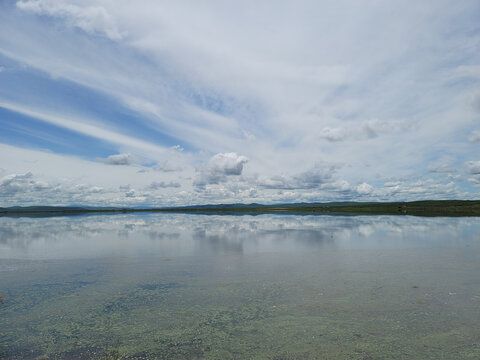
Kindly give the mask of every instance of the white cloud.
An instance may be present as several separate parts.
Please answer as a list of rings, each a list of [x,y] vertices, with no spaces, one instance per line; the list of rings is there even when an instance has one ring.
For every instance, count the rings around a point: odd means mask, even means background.
[[[106,158],[97,158],[97,161],[101,162],[105,164],[114,165],[127,165],[138,164],[142,161],[140,159],[128,153],[123,153],[125,154],[119,154],[111,155]]]
[[[249,160],[244,156],[239,155],[236,153],[220,153],[213,156],[210,160],[208,166],[211,171],[225,175],[241,175],[244,166]]]
[[[371,120],[355,123],[347,127],[332,128],[328,127],[323,128],[320,133],[320,138],[325,139],[331,142],[335,142],[347,140],[355,140],[376,139],[379,135],[397,133],[407,130],[408,126],[402,121],[395,120],[387,121],[375,119],[371,119]]]
[[[455,167],[452,165],[453,161],[453,158],[449,156],[444,156],[439,159],[431,163],[427,166],[427,171],[431,173],[447,173],[445,174],[453,173],[457,171]]]
[[[184,151],[184,147],[183,149],[180,145],[175,145],[171,147],[170,150],[175,151],[181,152]]]
[[[312,201],[357,200],[412,200],[430,198],[469,198],[473,196],[461,192],[453,182],[447,183],[425,179],[404,178],[392,179],[382,187],[374,187],[364,181],[357,185],[352,185],[340,174],[345,168],[335,164],[319,163],[307,171],[303,171],[293,175],[280,175],[268,177],[251,175],[238,175],[225,175],[238,173],[234,166],[236,162],[212,161],[217,167],[217,171],[205,172],[197,171],[194,179],[188,179],[188,173],[159,173],[137,174],[137,167],[125,166],[115,166],[47,153],[0,145],[1,163],[7,168],[6,175],[0,181],[0,206],[27,205],[37,204],[52,205],[79,204],[101,206],[108,204],[112,206],[164,206],[226,202],[259,202],[268,203]],[[472,182],[477,183],[479,164],[474,161],[467,164]],[[241,156],[237,154],[237,160],[241,162]],[[208,162],[202,169],[207,170]]]
[[[293,177],[294,183],[295,188],[305,189],[309,189],[314,188],[322,184],[328,183],[332,181],[336,172],[338,168],[337,166],[329,164],[316,164],[313,168],[307,171]]]
[[[33,191],[41,191],[52,188],[48,183],[35,180],[32,173],[29,172],[24,174],[12,174],[4,177],[0,179],[0,194],[4,196],[11,196],[17,193],[23,193],[21,194],[29,193]]]
[[[346,136],[345,130],[341,128],[331,128],[327,127],[323,129],[322,129],[320,137],[327,140],[332,142],[344,140]]]
[[[474,132],[473,130],[468,139],[469,141],[469,142],[473,143],[480,142],[480,131],[476,130]]]
[[[457,76],[471,77],[476,78],[480,78],[480,65],[462,65],[456,68],[456,72]]]
[[[178,182],[166,182],[162,181],[160,182],[153,182],[146,188],[149,190],[155,190],[167,188],[180,188],[181,186],[182,185]]]
[[[470,96],[469,102],[472,107],[475,111],[480,112],[480,92],[476,92]]]
[[[359,185],[358,185],[356,189],[359,194],[364,195],[369,194],[373,191],[373,187],[370,185],[364,182]]]
[[[154,171],[165,172],[177,172],[182,170],[182,168],[178,166],[176,166],[172,164],[167,160],[159,164],[154,165],[152,168]]]
[[[129,198],[133,198],[136,197],[136,191],[132,189],[133,190],[129,190],[125,192],[125,197]]]
[[[469,174],[478,175],[480,175],[480,161],[470,161],[466,163]]]
[[[467,173],[471,176],[467,179],[471,182],[475,184],[480,185],[480,161],[470,161],[466,163]]]
[[[218,184],[226,181],[228,176],[238,176],[242,174],[244,165],[248,162],[247,158],[236,153],[220,153],[213,156],[206,165],[201,166],[197,170],[196,178],[194,184],[199,188],[203,188],[209,184]]]
[[[112,40],[121,40],[124,36],[119,30],[112,16],[104,7],[96,6],[80,6],[67,1],[57,0],[28,0],[24,1],[18,1],[16,4],[19,9],[40,15],[50,16],[64,20],[67,25],[79,28],[89,34],[98,34],[103,35]]]
[[[248,142],[252,142],[252,141],[256,140],[256,136],[253,134],[245,130],[242,130],[242,133],[244,137]]]
[[[98,194],[104,193],[106,192],[104,188],[103,187],[95,186],[84,184],[79,184],[73,186],[70,191],[79,194],[83,195]],[[65,189],[64,189],[64,191],[69,191]]]
[[[312,189],[319,188],[320,186],[334,183],[336,180],[335,176],[338,169],[337,165],[322,163],[317,163],[314,167],[308,170],[292,176],[278,175],[263,179],[260,179],[259,186],[268,189],[280,189],[284,190],[305,189]]]
[[[5,175],[0,180],[0,206],[29,205],[63,205],[78,204],[98,206],[128,206],[133,204],[137,201],[149,206],[160,206],[176,204],[181,205],[186,198],[173,198],[169,193],[178,183],[191,191],[191,183],[170,174],[161,173],[137,174],[138,167],[128,166],[113,166],[94,161],[88,161],[71,156],[64,156],[43,151],[29,150],[0,144],[0,162],[5,168]],[[174,186],[158,189],[155,194],[149,197],[133,189],[145,189],[153,182],[163,182]],[[129,196],[124,195],[129,192]]]

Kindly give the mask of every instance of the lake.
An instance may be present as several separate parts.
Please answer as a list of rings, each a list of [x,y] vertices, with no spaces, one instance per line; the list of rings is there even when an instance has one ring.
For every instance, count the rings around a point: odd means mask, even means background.
[[[142,213],[130,214],[42,217],[0,217],[0,359],[337,359],[348,360],[397,359],[480,359],[480,218],[385,216],[211,215]]]

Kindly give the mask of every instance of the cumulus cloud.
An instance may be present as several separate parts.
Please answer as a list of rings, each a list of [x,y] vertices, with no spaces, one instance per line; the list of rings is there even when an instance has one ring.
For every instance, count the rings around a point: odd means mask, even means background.
[[[177,165],[172,164],[170,161],[166,160],[164,161],[156,164],[152,166],[144,167],[137,171],[139,173],[146,173],[152,171],[168,173],[171,172],[179,172],[183,170],[183,168]]]
[[[129,198],[133,198],[137,196],[136,193],[137,192],[133,189],[125,192],[125,197]]]
[[[128,153],[122,153],[124,154],[119,154],[111,155],[106,158],[97,158],[97,161],[110,165],[129,165],[138,164],[140,163],[140,159]]]
[[[215,155],[210,159],[209,164],[209,169],[214,172],[226,175],[241,175],[244,165],[249,161],[245,156],[241,156],[236,153],[220,153]]]
[[[472,176],[469,179],[469,181],[475,184],[480,185],[480,174],[476,174]]]
[[[427,166],[427,171],[431,173],[446,173],[446,174],[455,172],[457,170],[456,169],[447,164],[441,164],[437,163],[435,164],[431,164]]]
[[[226,181],[229,176],[241,176],[244,166],[248,161],[247,157],[239,155],[233,152],[231,153],[218,153],[211,158],[207,164],[198,168],[194,185],[199,188],[203,188],[208,184],[218,184]]]
[[[472,132],[468,138],[469,142],[474,143],[480,142],[480,131],[476,130],[477,131],[472,131]]]
[[[456,68],[456,75],[459,76],[467,77],[480,78],[480,65],[461,65]]]
[[[373,191],[373,187],[367,183],[364,182],[362,183],[356,187],[356,191],[361,195],[365,195],[369,194]]]
[[[427,199],[457,199],[468,198],[464,192],[460,191],[459,187],[452,181],[446,182],[429,178],[423,179],[410,180],[401,178],[396,181],[391,181],[384,183],[384,187],[375,189],[375,194],[379,200],[388,201],[424,200]]]
[[[346,131],[342,128],[331,128],[327,127],[321,130],[320,138],[325,139],[331,142],[334,142],[344,140],[346,136]]]
[[[166,182],[162,181],[160,182],[153,182],[146,188],[149,190],[157,190],[167,188],[180,188],[181,186],[181,184],[177,182]]]
[[[242,134],[246,141],[251,142],[255,140],[256,140],[256,136],[252,133],[245,130],[242,130]]]
[[[480,112],[480,92],[477,92],[470,96],[469,103],[476,112]]]
[[[334,182],[334,176],[338,168],[337,165],[318,163],[311,169],[293,176],[289,176],[279,175],[259,180],[259,186],[268,189],[280,189],[284,190],[305,189],[314,189],[326,184]]]
[[[480,161],[470,161],[466,163],[468,171],[470,174],[479,175],[480,173]]]
[[[388,121],[375,119],[355,123],[347,127],[326,127],[321,130],[319,137],[330,142],[337,142],[351,139],[356,140],[373,139],[378,137],[379,135],[397,133],[407,129],[408,127],[404,121],[394,120]]]
[[[388,120],[372,119],[365,122],[362,127],[364,132],[368,138],[376,137],[380,134],[386,134],[397,133],[405,130],[409,127],[404,121],[396,120]]]
[[[112,40],[121,40],[124,36],[119,30],[112,15],[103,7],[97,6],[83,6],[60,0],[28,0],[26,1],[18,1],[16,4],[19,9],[33,13],[63,19],[67,25],[78,28],[91,35],[102,35]]]
[[[467,171],[467,172],[470,176],[469,181],[470,181],[475,184],[479,184],[480,186],[480,160],[478,161],[470,161],[466,163]]]
[[[172,164],[168,161],[164,161],[164,162],[157,164],[152,167],[153,170],[161,172],[177,172],[182,170],[183,169],[179,166],[174,165]]]
[[[452,163],[453,159],[451,157],[447,156],[443,157],[438,160],[434,162],[429,164],[426,168],[428,172],[433,173],[453,173],[457,171],[452,165]]]
[[[0,194],[7,195],[13,195],[17,193],[25,193],[33,191],[40,191],[45,190],[50,188],[49,184],[45,182],[35,180],[33,174],[30,172],[23,174],[14,174],[8,175],[0,179]]]
[[[294,183],[296,188],[305,189],[311,189],[323,184],[327,183],[332,182],[334,175],[338,168],[336,165],[326,164],[317,164],[311,169],[298,175],[293,177]]]
[[[62,204],[66,205],[75,204],[90,204],[92,201],[98,205],[102,204],[102,199],[100,195],[104,196],[108,194],[108,191],[102,187],[89,184],[74,184],[66,182],[60,183],[50,183],[40,179],[31,172],[20,174],[10,174],[0,179],[0,206],[29,205],[57,205]]]
[[[169,148],[171,151],[175,151],[182,152],[184,151],[184,148],[177,144],[178,145],[175,145]]]
[[[95,186],[84,184],[75,185],[75,186],[69,190],[65,189],[63,189],[64,191],[74,193],[78,193],[84,195],[96,194],[100,194],[105,192],[105,190],[103,187]]]

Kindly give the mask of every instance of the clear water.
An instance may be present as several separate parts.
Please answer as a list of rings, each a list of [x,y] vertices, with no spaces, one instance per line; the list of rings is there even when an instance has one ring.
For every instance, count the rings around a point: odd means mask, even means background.
[[[0,358],[11,359],[399,359],[480,359],[480,218],[434,218],[378,216],[353,217],[276,215],[233,216],[169,214],[130,214],[35,218],[0,217]]]

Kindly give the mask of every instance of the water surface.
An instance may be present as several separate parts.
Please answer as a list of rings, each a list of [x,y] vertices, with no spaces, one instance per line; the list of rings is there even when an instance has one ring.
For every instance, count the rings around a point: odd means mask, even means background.
[[[0,358],[15,359],[394,359],[479,359],[480,353],[480,218],[424,218],[404,216],[311,216],[279,215],[235,216],[143,213],[40,218],[22,217],[0,217],[0,293],[4,302],[0,306]]]

